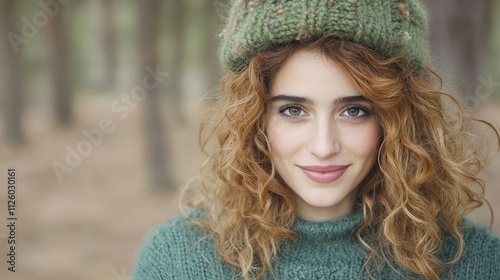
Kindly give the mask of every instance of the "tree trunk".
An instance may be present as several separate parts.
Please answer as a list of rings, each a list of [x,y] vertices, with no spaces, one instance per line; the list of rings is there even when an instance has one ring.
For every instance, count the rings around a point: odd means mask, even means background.
[[[103,21],[102,44],[103,44],[105,76],[104,81],[107,87],[115,87],[115,79],[117,63],[116,51],[117,49],[116,36],[113,19],[113,6],[116,2],[113,0],[102,0],[102,5],[103,13],[102,11]]]
[[[22,47],[18,49],[13,45],[7,35],[13,33],[20,36],[21,33],[15,23],[18,19],[16,16],[18,1],[0,1],[0,16],[3,21],[2,39],[4,40],[4,47],[6,60],[5,63],[5,71],[6,93],[3,97],[3,110],[5,122],[5,134],[8,145],[12,147],[19,147],[23,145],[25,140],[22,128],[22,115],[24,107],[24,98],[25,94],[23,86],[23,81],[21,57]]]
[[[184,72],[186,40],[185,36],[186,32],[185,17],[185,1],[174,0],[170,2],[173,11],[172,18],[170,25],[173,32],[173,55],[170,69],[169,86],[169,93],[171,101],[170,105],[172,109],[173,115],[177,123],[183,124],[186,122],[182,108],[183,108],[183,98],[182,81]]]
[[[497,82],[496,87],[493,88],[492,93],[493,97],[499,100],[500,96],[500,87],[498,84],[500,81],[500,1],[494,1],[492,9],[492,22],[490,30],[490,39],[491,59],[488,60],[488,70],[494,78],[493,82]]]
[[[429,8],[431,24],[431,46],[439,67],[445,74],[445,80],[458,90],[466,99],[471,101],[476,99],[476,90],[479,84],[478,77],[483,69],[485,60],[488,56],[488,46],[489,32],[491,24],[492,0],[485,0],[481,1],[473,0],[443,0],[435,1],[426,1]]]
[[[61,11],[56,15],[49,18],[49,22],[47,26],[48,38],[48,47],[51,59],[52,65],[53,82],[54,92],[53,100],[55,109],[56,122],[61,126],[68,126],[73,120],[73,107],[72,109],[73,93],[71,87],[71,81],[70,52],[71,51],[68,33],[68,27],[64,19],[64,7],[61,7]]]
[[[206,38],[205,39],[206,45],[204,49],[204,54],[206,71],[209,82],[209,89],[216,87],[221,77],[221,71],[218,59],[218,46],[219,44],[218,35],[221,30],[223,13],[227,7],[226,1],[218,0],[217,1],[211,0],[205,0],[204,14],[206,18],[204,22],[205,34]]]
[[[166,147],[168,147],[167,139],[164,135],[164,123],[161,112],[160,87],[160,80],[154,89],[148,91],[145,101],[146,108],[145,111],[145,122],[148,157],[148,163],[153,187],[160,188],[172,188],[175,186],[172,174],[172,167],[166,152]],[[156,70],[159,64],[158,51],[157,47],[159,31],[161,0],[145,0],[138,2],[140,17],[140,55],[142,63],[141,82],[144,77],[151,74],[146,69]]]

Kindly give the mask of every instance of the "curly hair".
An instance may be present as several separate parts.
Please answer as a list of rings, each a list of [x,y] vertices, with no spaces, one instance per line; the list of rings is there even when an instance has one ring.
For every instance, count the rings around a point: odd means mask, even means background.
[[[365,97],[374,104],[375,114],[383,134],[378,153],[378,161],[361,184],[357,205],[363,209],[364,221],[357,233],[358,240],[369,253],[363,270],[369,275],[387,265],[398,265],[405,270],[428,279],[437,279],[448,265],[452,266],[461,256],[464,246],[462,232],[464,215],[482,204],[485,183],[478,177],[492,155],[475,132],[476,123],[490,128],[497,141],[494,151],[499,150],[500,136],[496,128],[488,122],[472,117],[453,96],[439,90],[441,83],[439,76],[429,68],[417,75],[413,73],[408,60],[402,57],[384,59],[364,46],[339,38],[327,36],[310,42],[294,42],[279,46],[275,50],[258,54],[252,59],[248,68],[240,73],[228,72],[221,82],[215,104],[208,110],[200,128],[200,145],[208,157],[199,174],[201,184],[189,184],[184,193],[191,206],[206,208],[204,219],[194,219],[194,223],[207,230],[223,260],[232,265],[237,273],[245,279],[258,279],[272,272],[272,257],[277,253],[282,242],[298,238],[291,228],[296,218],[293,193],[279,177],[270,159],[265,126],[269,88],[273,78],[291,55],[300,50],[317,50],[341,68]],[[443,234],[456,240],[458,249],[453,260],[440,260],[437,256]]]

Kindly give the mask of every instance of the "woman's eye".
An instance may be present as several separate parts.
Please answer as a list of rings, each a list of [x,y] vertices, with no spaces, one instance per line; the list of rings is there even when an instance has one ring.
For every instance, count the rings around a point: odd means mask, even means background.
[[[365,116],[367,113],[367,111],[365,109],[357,107],[349,107],[351,108],[347,108],[342,114],[342,115],[350,117],[355,117],[353,118]]]
[[[288,111],[289,114],[293,116],[300,116],[302,111],[301,109],[297,108],[289,108]]]
[[[280,113],[290,117],[297,117],[301,116],[306,115],[306,114],[302,108],[298,107],[286,107],[282,109],[281,108]]]

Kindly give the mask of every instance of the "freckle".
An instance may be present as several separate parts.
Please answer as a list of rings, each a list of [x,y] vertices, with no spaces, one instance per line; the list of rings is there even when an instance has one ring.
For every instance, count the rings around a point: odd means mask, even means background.
[[[281,8],[276,11],[280,14],[281,14],[285,13],[285,9]]]
[[[357,0],[348,0],[349,3],[353,4],[357,3]]]

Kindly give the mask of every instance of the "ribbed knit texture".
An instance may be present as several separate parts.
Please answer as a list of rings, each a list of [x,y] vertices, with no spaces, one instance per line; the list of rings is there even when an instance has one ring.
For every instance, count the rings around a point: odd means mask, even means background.
[[[251,58],[260,52],[270,50],[282,44],[296,40],[306,40],[318,38],[327,35],[333,35],[345,38],[364,45],[386,58],[401,56],[408,58],[417,73],[427,65],[428,45],[427,41],[428,31],[427,17],[418,0],[257,0],[253,1],[243,0],[234,0],[232,6],[227,23],[222,33],[222,43],[220,51],[221,62],[234,72],[239,72],[247,67]]]
[[[361,212],[357,211],[339,220],[319,223],[306,221],[298,219],[293,228],[298,234],[298,242],[288,242],[282,245],[278,254],[273,261],[275,279],[293,280],[298,279],[310,280],[317,279],[367,279],[367,277],[360,278],[366,253],[362,246],[356,240],[355,233],[363,218]],[[222,262],[214,247],[213,241],[205,235],[201,229],[187,222],[186,217],[180,217],[165,225],[158,228],[150,235],[138,257],[134,280],[154,280],[179,279],[183,280],[222,279],[239,279],[233,275],[234,268]],[[475,227],[468,223],[464,234],[465,244],[465,250],[460,260],[454,267],[453,273],[454,279],[472,280],[476,279],[480,280],[500,279],[500,239],[487,229]],[[443,246],[440,252],[440,256],[445,259],[453,258],[457,246],[448,238],[443,238]],[[402,279],[402,271],[396,272],[386,266],[380,274],[374,275],[375,279]],[[203,213],[198,210],[191,214],[198,217]],[[445,274],[441,279],[448,279]]]

